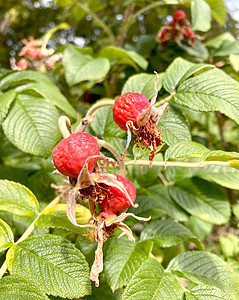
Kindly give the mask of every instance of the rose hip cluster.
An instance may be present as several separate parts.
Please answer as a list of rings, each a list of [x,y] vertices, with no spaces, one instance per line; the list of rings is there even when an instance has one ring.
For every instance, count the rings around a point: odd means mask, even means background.
[[[60,141],[53,150],[52,155],[54,164],[56,168],[60,173],[69,177],[70,186],[58,187],[63,192],[63,197],[67,202],[67,214],[69,219],[75,226],[84,227],[94,227],[92,234],[94,239],[98,244],[95,254],[95,260],[91,269],[90,278],[98,287],[99,283],[99,275],[103,268],[103,250],[102,252],[103,243],[112,235],[115,228],[117,227],[122,231],[122,235],[126,235],[130,241],[135,240],[129,227],[123,223],[123,220],[130,215],[140,220],[148,220],[146,219],[137,217],[125,211],[131,206],[138,207],[134,204],[136,197],[136,189],[133,183],[123,176],[106,172],[107,164],[113,163],[112,159],[109,159],[100,153],[100,148],[97,139],[88,133],[80,132],[72,134]],[[82,203],[83,200],[87,200],[92,217],[92,222],[86,225],[78,225],[76,221],[76,201]]]
[[[197,38],[202,38],[194,32],[191,28],[190,26],[190,22],[186,17],[185,11],[179,10],[173,13],[173,20],[170,24],[166,26],[162,26],[159,31],[157,36],[157,40],[160,44],[165,45],[167,45],[169,41],[173,41],[174,40],[179,46],[183,46],[181,42],[183,39],[187,40],[188,44],[192,46],[195,44]]]

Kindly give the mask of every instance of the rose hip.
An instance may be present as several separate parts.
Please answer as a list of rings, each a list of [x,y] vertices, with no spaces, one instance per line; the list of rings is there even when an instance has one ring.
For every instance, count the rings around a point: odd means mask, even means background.
[[[98,157],[89,158],[93,156],[98,156],[100,153],[100,149],[96,138],[88,133],[80,132],[78,133],[72,133],[69,137],[62,140],[57,144],[53,150],[52,155],[54,164],[58,171],[64,175],[72,177],[77,178],[85,163],[88,158],[88,171],[92,172],[98,161]]]

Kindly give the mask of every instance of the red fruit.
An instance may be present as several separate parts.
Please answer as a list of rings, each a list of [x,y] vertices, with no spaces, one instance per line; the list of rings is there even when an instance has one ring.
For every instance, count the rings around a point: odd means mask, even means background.
[[[97,201],[102,210],[101,215],[106,218],[113,216],[117,213],[122,211],[130,207],[131,203],[125,193],[119,189],[113,186],[109,186],[108,189],[109,187],[110,198],[106,197],[101,201]],[[126,178],[123,177],[119,175],[116,175],[116,177],[117,181],[123,184],[133,204],[136,198],[136,189],[133,183]]]
[[[195,32],[190,28],[186,28],[184,33],[184,37],[185,39],[194,37],[195,36]]]
[[[182,19],[186,18],[186,16],[185,12],[181,10],[178,10],[174,12],[173,17],[173,21],[176,22]]]
[[[114,120],[119,127],[124,130],[127,131],[127,129],[126,125],[127,121],[132,121],[134,126],[138,129],[138,123],[139,115],[146,109],[150,106],[150,102],[149,101],[144,95],[136,93],[126,93],[121,96],[115,100],[115,102],[113,106],[113,116]]]
[[[100,153],[100,149],[97,141],[95,137],[94,137],[88,133],[78,132],[80,133],[72,133],[69,137],[64,139],[59,142],[53,150],[52,155],[54,164],[58,171],[64,175],[72,177],[77,178],[87,159],[92,156],[99,155]],[[93,158],[88,160],[88,171],[92,172],[99,158]]]

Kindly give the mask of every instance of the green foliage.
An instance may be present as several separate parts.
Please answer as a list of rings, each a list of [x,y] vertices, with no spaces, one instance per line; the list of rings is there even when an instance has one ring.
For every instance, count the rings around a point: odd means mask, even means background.
[[[6,211],[22,216],[33,216],[37,214],[38,210],[38,202],[34,195],[29,189],[22,185],[18,183],[6,180],[0,180],[1,184],[0,189],[0,207],[1,211]]]
[[[141,268],[144,261],[148,258],[152,248],[152,242],[148,241],[143,241],[139,243],[131,243],[128,239],[122,238],[118,240],[114,239],[109,246],[105,260],[105,270],[109,285],[113,291],[119,288],[127,285],[129,281],[137,270]]]
[[[193,30],[198,30],[203,32],[207,32],[210,29],[211,25],[211,11],[210,7],[206,1],[202,0],[193,0],[191,4],[192,25],[192,27]]]
[[[47,235],[35,235],[18,244],[11,247],[7,254],[7,264],[11,275],[20,275],[35,283],[39,284],[46,293],[51,295],[72,298],[80,297],[87,295],[91,292],[91,287],[89,278],[89,267],[82,253],[69,242],[60,236],[51,235],[45,234]]]
[[[139,299],[141,300],[146,299],[182,299],[183,295],[183,290],[179,283],[176,279],[172,274],[165,274],[163,268],[158,261],[152,258],[149,258],[143,263],[141,267],[134,275],[130,281],[122,296],[122,300],[130,299],[134,300]]]
[[[2,299],[11,300],[22,300],[26,299],[33,300],[47,300],[49,299],[42,290],[40,286],[39,286],[35,283],[23,277],[16,275],[10,275],[5,277],[0,280],[0,296]]]
[[[94,59],[88,55],[83,55],[72,46],[68,46],[65,50],[63,54],[63,60],[62,60],[65,71],[66,80],[69,86],[71,86],[86,80],[90,80],[90,81],[94,80],[101,81],[107,74],[110,68],[110,64],[108,59],[102,58],[96,58]]]
[[[201,248],[201,244],[200,242],[187,228],[180,224],[171,220],[162,220],[154,222],[153,222],[146,226],[141,233],[141,240],[150,240],[154,241],[154,243],[160,247],[169,247],[180,244],[181,243],[185,241],[191,241],[195,243],[199,248]]]
[[[227,293],[234,299],[238,299],[239,278],[237,274],[220,258],[214,254],[211,254],[207,252],[191,251],[193,252],[187,252],[180,254],[173,259],[170,263],[167,269],[176,274],[183,277],[187,278],[192,281],[198,284],[204,284],[217,287],[223,291]]]
[[[238,75],[239,47],[236,27],[225,34],[223,26],[231,29],[232,20],[226,13],[224,0],[162,1],[116,1],[90,0],[84,1],[59,0],[47,3],[20,3],[4,3],[0,16],[1,44],[0,55],[1,59],[0,82],[0,260],[0,299],[13,300],[37,299],[142,300],[220,300],[239,300],[239,252],[238,223],[239,157],[238,149],[239,128],[239,79]],[[55,174],[51,154],[55,145],[69,134],[69,122],[73,123],[72,132],[87,125],[86,131],[107,144],[100,149],[102,153],[95,169],[89,175],[84,168],[78,180]],[[142,94],[156,102],[148,110],[144,109],[136,119],[131,136],[114,122],[112,107],[113,100],[127,92]],[[125,165],[125,176],[132,181],[138,191],[135,205],[106,219],[100,206],[111,195],[108,186],[114,186],[110,173],[123,174]],[[178,22],[170,39],[160,44],[160,35],[172,27],[169,18],[177,10],[184,10],[188,18]],[[155,131],[162,140],[162,145],[146,147],[139,142],[135,143],[135,136],[140,132],[144,138],[153,140]],[[19,54],[23,37],[41,46],[32,46],[33,57]],[[19,62],[21,58],[29,60],[28,69],[20,71]],[[94,287],[91,281],[99,272],[99,287]],[[16,65],[12,56],[9,70],[10,47],[15,51]],[[61,114],[70,118],[65,125],[60,118]],[[43,59],[36,56],[48,51],[49,55]],[[123,161],[121,156],[125,153],[125,145],[129,146]],[[156,70],[159,78],[155,87]],[[124,111],[130,115],[131,106]],[[74,226],[69,219],[77,221]],[[31,26],[37,20],[37,27]],[[159,131],[154,127],[156,121]]]
[[[7,249],[12,245],[14,241],[14,237],[10,226],[5,222],[1,219],[0,220],[0,252],[1,252]]]

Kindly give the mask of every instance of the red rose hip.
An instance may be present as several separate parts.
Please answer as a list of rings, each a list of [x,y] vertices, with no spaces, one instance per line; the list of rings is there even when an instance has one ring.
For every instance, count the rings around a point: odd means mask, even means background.
[[[100,153],[100,149],[96,138],[88,133],[80,132],[78,133],[72,133],[69,137],[62,140],[57,144],[53,150],[52,155],[54,164],[58,171],[64,175],[72,177],[77,178],[85,163],[89,157],[88,164],[88,171],[92,172],[99,158],[89,158],[92,156],[98,156]]]
[[[115,100],[115,102],[113,106],[113,116],[114,120],[119,127],[124,130],[127,131],[126,123],[129,121],[132,121],[134,126],[138,128],[138,125],[139,115],[150,106],[150,102],[149,101],[144,95],[137,93],[130,93],[130,92],[124,94]]]
[[[178,10],[174,12],[173,17],[173,21],[175,22],[182,19],[186,18],[186,15],[184,11],[182,10]]]
[[[121,212],[126,209],[130,207],[134,202],[136,198],[136,189],[133,183],[129,180],[119,175],[115,175],[118,182],[122,183],[128,194],[131,200],[131,203],[128,197],[123,191],[119,189],[114,186],[109,186],[110,198],[106,198],[105,197],[103,201],[98,201],[98,203],[101,208],[102,209],[101,214],[103,217],[107,218],[114,215],[119,212]]]

